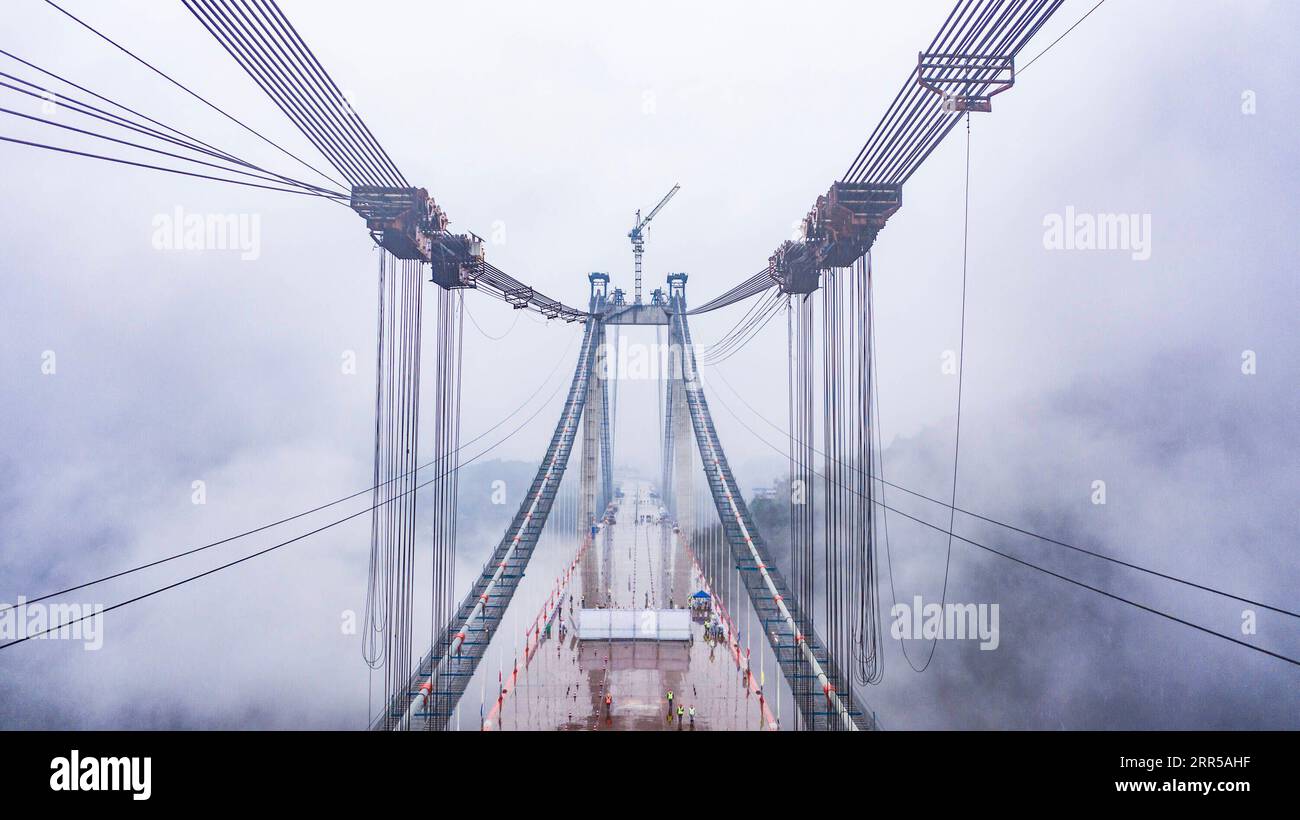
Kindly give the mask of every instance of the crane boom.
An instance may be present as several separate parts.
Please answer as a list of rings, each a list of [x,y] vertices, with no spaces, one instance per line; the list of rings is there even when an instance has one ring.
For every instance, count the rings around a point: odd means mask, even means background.
[[[642,228],[651,221],[654,217],[667,203],[676,193],[681,188],[680,184],[675,184],[673,187],[647,215],[644,219],[640,220],[637,227]]]

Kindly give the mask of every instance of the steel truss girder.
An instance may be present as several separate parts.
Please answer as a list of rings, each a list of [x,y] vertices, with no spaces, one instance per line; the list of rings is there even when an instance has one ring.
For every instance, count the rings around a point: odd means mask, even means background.
[[[847,686],[847,682],[814,629],[803,635],[796,624],[812,622],[802,617],[800,604],[776,567],[753,520],[725,456],[710,415],[696,365],[683,299],[676,299],[673,308],[673,342],[682,349],[683,385],[694,431],[711,496],[718,511],[727,544],[756,612],[771,611],[772,617],[762,630],[794,692],[807,685],[806,676],[812,675],[823,691],[811,706],[801,702],[798,707],[811,728],[827,730],[868,730],[878,728],[873,717],[865,715]]]

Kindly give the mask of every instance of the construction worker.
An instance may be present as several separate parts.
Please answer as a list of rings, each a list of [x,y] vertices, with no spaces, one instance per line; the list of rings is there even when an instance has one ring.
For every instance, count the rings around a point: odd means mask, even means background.
[[[612,696],[608,691],[605,696],[605,704],[606,718],[609,719],[611,715],[612,703]]]
[[[689,716],[691,728],[693,729],[695,725],[695,719],[696,711],[693,703],[689,708]]]
[[[678,729],[680,730],[684,721],[684,708],[679,704],[677,708]]]
[[[667,692],[668,711],[669,719],[671,720],[673,713],[673,705],[674,693],[670,688]]]

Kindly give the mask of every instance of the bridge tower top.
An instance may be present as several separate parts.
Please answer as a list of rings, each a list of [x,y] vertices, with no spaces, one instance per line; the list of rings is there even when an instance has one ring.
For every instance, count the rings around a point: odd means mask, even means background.
[[[684,300],[685,296],[685,285],[688,277],[686,273],[682,272],[670,273],[667,277],[667,282],[669,286],[669,291],[670,301],[680,298]]]
[[[610,274],[602,272],[604,270],[594,270],[585,276],[591,283],[591,304],[595,310],[595,305],[600,305],[604,303],[604,299],[610,290]]]

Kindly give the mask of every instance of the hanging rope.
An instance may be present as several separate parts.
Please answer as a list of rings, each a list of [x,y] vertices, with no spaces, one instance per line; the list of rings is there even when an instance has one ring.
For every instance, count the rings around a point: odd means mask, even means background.
[[[857,585],[854,591],[857,607],[856,621],[853,625],[855,672],[858,682],[868,685],[880,684],[884,676],[875,532],[875,482],[870,479],[870,469],[874,461],[874,435],[879,422],[872,411],[872,401],[875,391],[874,346],[874,320],[872,300],[872,274],[871,257],[869,252],[864,261],[859,259],[857,274],[854,278],[854,297],[857,330],[855,338],[856,385],[855,410],[857,415],[856,434],[857,453],[853,500],[856,505],[854,530],[860,537],[857,557]]]
[[[966,321],[967,261],[969,216],[970,168],[970,151],[971,141],[969,112],[966,118],[966,146],[963,225],[961,306],[957,368],[958,382],[951,488],[943,588],[940,604],[941,610],[946,604],[946,597],[950,575],[950,569],[955,513],[960,445],[961,419],[964,373],[964,344]],[[925,672],[933,659],[938,642],[937,638],[931,641],[926,661],[917,672]]]
[[[878,683],[884,676],[872,506],[874,487],[869,475],[872,453],[870,315],[868,301],[870,269],[865,257],[851,267],[826,270],[822,291],[823,316],[822,347],[824,468],[823,473],[826,638],[831,657],[852,666],[852,680],[862,684]],[[803,430],[805,451],[811,451],[811,429]],[[839,695],[851,705],[855,695],[850,687]]]
[[[950,573],[951,551],[955,521],[964,369],[964,340],[965,336],[968,251],[970,172],[970,151],[971,141],[969,112],[966,118],[966,137],[963,226],[961,309],[958,358],[958,389],[951,488],[949,506],[949,520],[946,532],[947,537],[943,589],[940,606],[945,606]],[[915,664],[908,653],[905,641],[901,645],[903,656],[915,673],[924,673],[932,661],[937,647],[938,639],[932,639],[924,663],[919,667]],[[891,596],[896,600],[892,555],[888,555],[889,561],[889,576]],[[883,513],[881,520],[886,541],[887,553],[889,552],[887,513]],[[874,353],[874,325],[869,342]],[[883,478],[883,457],[877,467]],[[869,304],[868,309],[874,320],[873,305]],[[875,399],[878,414],[878,394]],[[885,490],[882,485],[882,505]]]
[[[465,310],[463,292],[438,288],[437,338],[438,350],[435,388],[434,429],[434,458],[440,466],[439,477],[431,489],[434,521],[432,528],[432,585],[431,646],[451,637],[439,633],[451,620],[455,603],[455,554],[457,523],[458,474],[464,321]],[[449,688],[444,679],[445,667],[439,665],[432,683],[434,694],[427,711],[438,713],[452,708],[445,695]],[[433,721],[428,721],[425,727],[433,729]]]
[[[416,521],[416,468],[418,461],[418,434],[423,273],[419,264],[405,259],[398,268],[392,270],[389,254],[383,252],[380,259],[376,390],[375,485],[365,616],[363,626],[363,657],[372,670],[384,669],[386,703],[406,685],[410,676]]]
[[[812,297],[805,295],[793,295],[788,298],[795,305],[793,326],[788,321],[789,347],[792,363],[788,368],[788,377],[793,383],[790,404],[791,547],[792,585],[803,606],[798,614],[798,627],[804,634],[811,634],[813,629],[814,595],[816,570],[814,563],[814,498],[812,441],[814,420],[812,353],[814,326]],[[804,715],[811,714],[813,693],[807,676],[796,677],[792,690],[798,708],[795,712],[795,727],[799,729]]]

